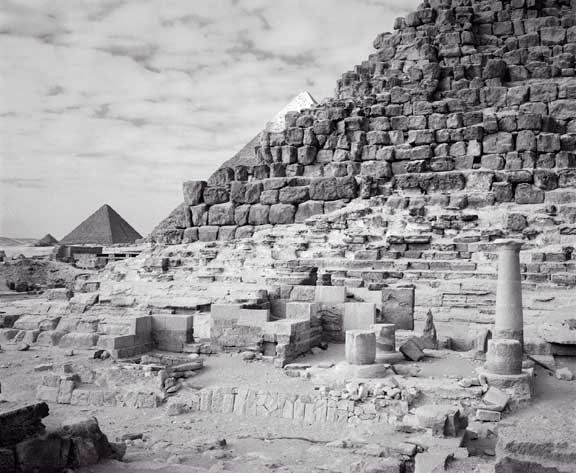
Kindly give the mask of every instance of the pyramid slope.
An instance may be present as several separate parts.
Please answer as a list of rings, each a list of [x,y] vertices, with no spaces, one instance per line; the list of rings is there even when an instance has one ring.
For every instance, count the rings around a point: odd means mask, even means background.
[[[52,246],[58,243],[58,240],[53,236],[49,233],[45,235],[45,236],[34,243],[34,246],[41,247]]]
[[[113,209],[109,205],[105,204],[85,220],[77,227],[60,241],[60,244],[99,244],[106,245],[122,243],[132,243],[136,240],[143,237]]]
[[[287,113],[294,111],[299,111],[310,107],[317,104],[317,102],[308,91],[303,91],[296,96],[265,125],[263,131],[274,132],[278,132],[284,130],[285,126],[285,117]],[[223,163],[219,168],[233,167],[241,165],[244,166],[255,166],[259,164],[255,152],[255,147],[259,146],[261,132],[254,137],[237,153],[234,156]]]

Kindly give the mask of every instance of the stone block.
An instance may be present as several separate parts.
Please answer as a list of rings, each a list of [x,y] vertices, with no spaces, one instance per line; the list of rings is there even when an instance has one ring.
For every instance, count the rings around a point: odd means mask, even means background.
[[[295,206],[290,204],[275,204],[270,207],[269,216],[269,224],[289,224],[294,222],[294,218],[296,210]]]
[[[218,238],[219,226],[203,226],[198,228],[198,237],[199,241],[203,242],[207,242],[216,241]]]
[[[377,355],[380,353],[386,353],[395,352],[396,345],[395,340],[395,324],[373,324],[369,327],[376,333],[376,343]]]
[[[191,206],[195,206],[203,202],[203,193],[206,186],[206,181],[185,181],[183,184],[183,189],[184,201],[187,205]]]
[[[316,215],[324,213],[324,208],[325,204],[321,201],[311,201],[300,203],[296,212],[295,219],[295,223],[302,223],[310,217]]]
[[[403,354],[406,359],[412,361],[420,361],[425,355],[423,351],[417,343],[413,339],[409,339],[399,347],[399,351]]]
[[[315,295],[315,301],[323,303],[341,303],[346,302],[346,288],[342,286],[316,286]]]
[[[248,218],[248,224],[257,226],[260,225],[265,225],[269,223],[269,218],[270,206],[261,204],[257,204],[251,206]]]
[[[376,306],[374,303],[364,302],[348,302],[344,304],[343,329],[345,331],[362,329],[369,330],[376,321]]]
[[[190,207],[191,221],[192,225],[196,227],[202,226],[207,224],[208,218],[208,206],[205,204],[201,204]]]
[[[238,312],[237,324],[241,326],[246,326],[261,327],[269,321],[270,317],[270,311],[267,309],[240,309]]]
[[[235,239],[236,229],[239,228],[235,225],[229,225],[227,226],[221,226],[219,229],[218,236],[218,240],[221,241],[230,241]]]
[[[382,315],[384,323],[390,323],[395,325],[397,329],[410,330],[414,329],[414,286],[394,286],[382,288]]]
[[[539,204],[544,202],[545,195],[542,190],[527,183],[521,183],[516,186],[515,197],[515,202],[518,204]]]
[[[280,189],[279,195],[279,199],[280,203],[289,204],[296,204],[307,201],[309,198],[309,190],[308,186],[296,186],[292,187],[291,186]]]
[[[212,205],[209,210],[208,224],[211,225],[221,226],[224,225],[232,225],[235,223],[234,216],[234,212],[235,208],[233,203],[225,203],[223,204]]]
[[[376,351],[376,338],[374,332],[370,330],[348,330],[346,333],[345,349],[346,355],[346,360],[349,364],[356,365],[367,365],[375,363]]]
[[[198,228],[196,227],[189,227],[184,230],[183,235],[182,243],[185,244],[194,243],[192,242],[198,241]]]
[[[203,198],[204,202],[208,205],[213,205],[227,202],[229,199],[229,194],[226,188],[222,187],[206,187],[203,192]]]

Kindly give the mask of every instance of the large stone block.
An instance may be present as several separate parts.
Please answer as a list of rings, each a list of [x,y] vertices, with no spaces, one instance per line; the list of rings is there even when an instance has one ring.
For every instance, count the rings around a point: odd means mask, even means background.
[[[308,201],[299,204],[295,217],[295,223],[303,223],[307,219],[312,216],[324,213],[324,208],[325,204],[321,201]]]
[[[315,295],[315,301],[325,303],[342,303],[346,301],[346,288],[343,286],[316,286]]]
[[[395,325],[397,329],[414,330],[414,286],[399,287],[387,287],[382,289],[382,318],[385,323],[391,323]]]
[[[183,188],[184,202],[190,206],[194,206],[202,203],[203,199],[203,192],[206,185],[206,181],[185,181],[183,184]]]
[[[209,186],[220,187],[224,187],[234,180],[235,175],[234,174],[234,170],[230,168],[220,168],[209,178],[208,183]]]
[[[336,178],[319,178],[312,181],[310,185],[310,200],[328,201],[338,199],[338,184]]]
[[[207,224],[208,220],[208,206],[205,204],[198,204],[200,205],[192,206],[190,208],[191,222],[192,226],[196,226],[197,227],[202,226]]]
[[[204,202],[209,205],[213,205],[227,202],[229,199],[229,194],[226,188],[222,187],[205,187],[203,194]]]
[[[219,227],[217,226],[203,226],[198,228],[198,235],[199,241],[206,242],[216,241],[218,239],[218,235]]]
[[[364,302],[348,302],[344,304],[343,331],[362,329],[371,329],[371,326],[376,323],[376,306],[374,303]]]
[[[515,202],[518,204],[539,204],[544,202],[545,195],[542,190],[527,183],[521,183],[517,185],[515,193]]]
[[[248,219],[248,223],[251,225],[265,225],[269,223],[269,218],[270,206],[261,204],[257,204],[251,206]]]
[[[295,204],[307,201],[309,198],[309,190],[308,186],[295,186],[293,187],[285,187],[280,190],[279,195],[279,199],[280,203]]]
[[[235,222],[234,217],[234,213],[235,209],[234,204],[230,203],[224,203],[211,206],[209,210],[209,216],[208,221],[209,225],[215,225],[219,226],[226,225],[233,225]]]
[[[296,209],[294,205],[286,204],[275,204],[270,207],[269,216],[269,224],[289,224],[294,222],[294,218]]]

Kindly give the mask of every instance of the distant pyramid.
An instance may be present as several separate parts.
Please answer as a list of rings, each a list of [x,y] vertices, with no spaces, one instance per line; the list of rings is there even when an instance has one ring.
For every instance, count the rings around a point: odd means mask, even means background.
[[[93,244],[108,245],[122,243],[132,243],[143,237],[115,211],[109,205],[105,204],[100,208],[60,241],[60,244]]]
[[[36,241],[33,246],[38,247],[47,247],[56,245],[58,242],[52,235],[48,233],[42,238]]]
[[[274,118],[267,123],[262,131],[279,132],[285,130],[285,117],[289,112],[298,111],[309,108],[318,103],[307,91],[303,91],[291,100],[281,111],[276,114]],[[259,164],[255,154],[255,148],[260,142],[260,136],[262,132],[260,132],[251,140],[235,155],[220,166],[220,168],[239,166],[237,165],[254,166]]]

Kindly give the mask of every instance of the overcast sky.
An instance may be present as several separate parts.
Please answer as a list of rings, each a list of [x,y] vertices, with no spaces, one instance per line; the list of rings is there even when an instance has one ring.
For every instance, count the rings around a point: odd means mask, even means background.
[[[378,32],[391,30],[395,18],[415,9],[415,0],[0,0],[0,236],[40,237],[49,232],[60,239],[104,203],[110,204],[144,236],[181,201],[181,181],[206,178],[246,143],[295,95],[306,89],[318,100],[332,95],[337,78],[372,53],[372,41]]]

